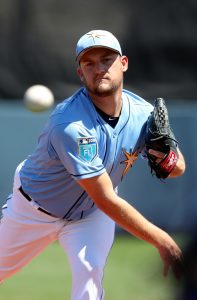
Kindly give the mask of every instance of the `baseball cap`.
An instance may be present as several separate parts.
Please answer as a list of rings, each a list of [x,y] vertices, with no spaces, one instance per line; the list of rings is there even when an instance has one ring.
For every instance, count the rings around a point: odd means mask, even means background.
[[[79,40],[76,47],[76,60],[79,61],[86,51],[89,50],[94,47],[101,47],[108,48],[118,53],[122,56],[122,51],[119,42],[115,36],[110,32],[105,30],[92,30],[82,36]]]

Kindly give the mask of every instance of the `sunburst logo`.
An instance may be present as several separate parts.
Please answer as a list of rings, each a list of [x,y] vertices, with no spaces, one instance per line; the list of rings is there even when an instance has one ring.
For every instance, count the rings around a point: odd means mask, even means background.
[[[99,38],[106,35],[102,34],[100,34],[95,31],[93,31],[89,33],[86,34],[90,37],[88,38],[92,38],[94,41],[94,43],[96,38]]]
[[[125,156],[125,160],[122,161],[121,164],[124,163],[125,163],[125,168],[122,174],[121,180],[122,179],[125,175],[133,165],[136,160],[138,157],[139,151],[137,150],[134,152],[133,153],[131,149],[130,152],[127,152],[123,147],[122,150]]]

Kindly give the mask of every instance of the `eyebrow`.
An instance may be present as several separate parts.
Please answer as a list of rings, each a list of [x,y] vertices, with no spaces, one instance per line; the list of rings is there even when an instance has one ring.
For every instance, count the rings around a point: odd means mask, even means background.
[[[105,53],[101,55],[101,58],[105,58],[106,57],[116,55],[114,54],[118,55],[118,53],[114,52],[111,51],[111,52],[106,51]],[[91,61],[91,58],[90,58],[86,57],[88,58],[84,58],[80,61],[82,62],[86,62]]]

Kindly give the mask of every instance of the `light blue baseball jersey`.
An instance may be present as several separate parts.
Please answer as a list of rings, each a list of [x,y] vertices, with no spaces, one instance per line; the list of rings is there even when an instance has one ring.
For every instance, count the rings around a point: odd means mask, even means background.
[[[126,90],[123,90],[122,97],[122,110],[117,124],[114,129],[102,118],[96,110],[85,88],[82,88],[73,95],[56,106],[38,140],[38,144],[34,152],[25,161],[20,173],[21,183],[24,191],[43,208],[50,212],[55,216],[69,220],[77,220],[82,218],[95,209],[94,203],[76,181],[79,179],[88,178],[99,175],[106,171],[109,175],[115,189],[121,181],[136,159],[143,146],[143,133],[144,125],[149,115],[153,108],[151,104],[138,96]]]

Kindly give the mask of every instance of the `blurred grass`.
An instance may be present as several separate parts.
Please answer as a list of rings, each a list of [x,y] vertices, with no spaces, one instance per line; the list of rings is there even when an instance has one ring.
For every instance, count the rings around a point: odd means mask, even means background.
[[[179,287],[171,277],[163,278],[162,273],[162,264],[158,252],[150,245],[144,242],[126,235],[117,235],[111,252],[108,258],[103,283],[105,290],[105,300],[174,300],[176,289]],[[45,251],[22,270],[14,276],[6,281],[0,288],[0,300],[70,300],[71,276],[69,266],[65,254],[57,242],[48,247]]]

